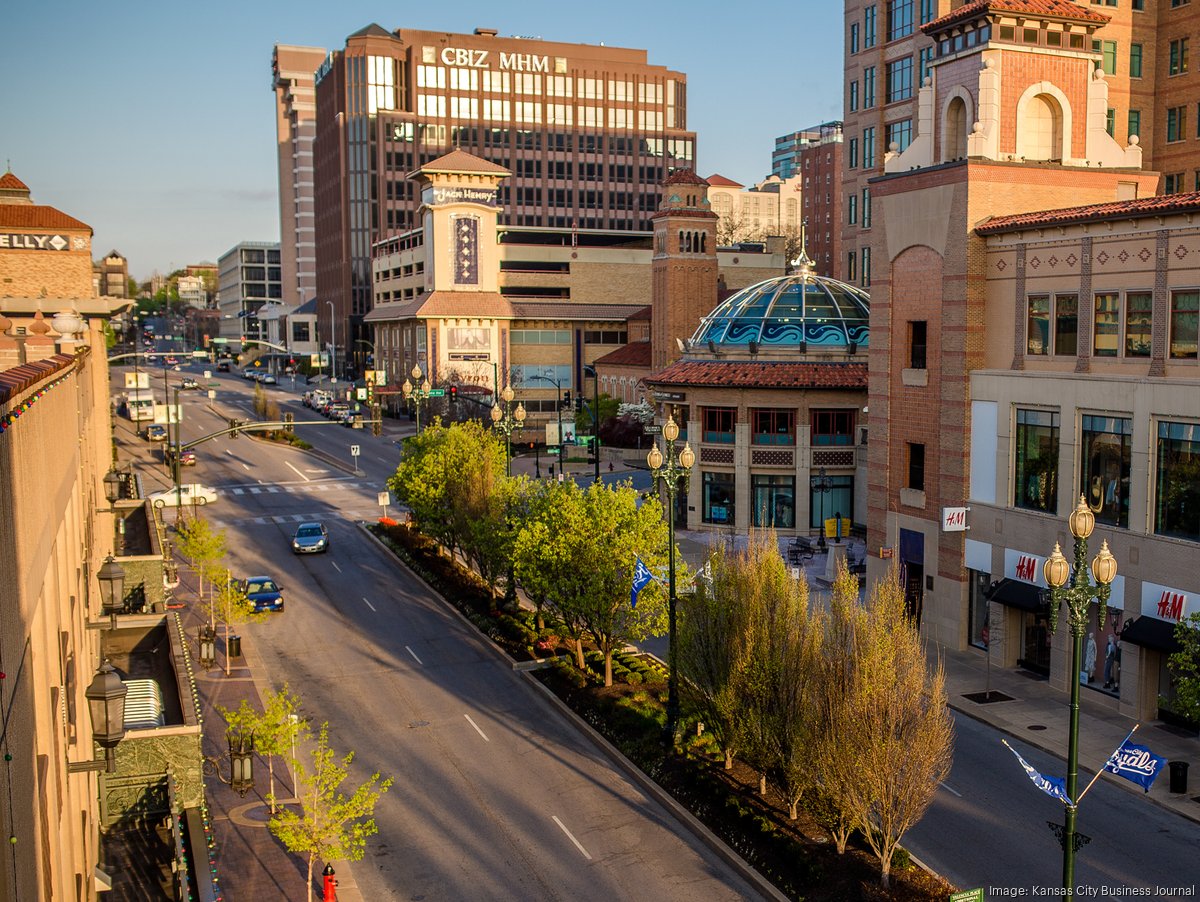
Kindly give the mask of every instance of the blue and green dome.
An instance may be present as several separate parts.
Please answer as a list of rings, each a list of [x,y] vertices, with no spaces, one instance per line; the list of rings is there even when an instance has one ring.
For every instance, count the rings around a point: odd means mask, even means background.
[[[833,279],[815,275],[808,266],[801,266],[799,271],[791,275],[770,279],[744,289],[729,297],[704,318],[689,344],[698,350],[708,345],[733,349],[744,347],[753,351],[760,347],[764,350],[866,348],[869,343],[869,295],[859,288]]]

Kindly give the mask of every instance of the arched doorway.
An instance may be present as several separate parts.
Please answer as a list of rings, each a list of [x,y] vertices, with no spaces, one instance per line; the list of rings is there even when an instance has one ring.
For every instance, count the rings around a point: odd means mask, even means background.
[[[1063,156],[1063,113],[1059,102],[1050,94],[1042,93],[1029,99],[1019,114],[1017,126],[1017,155],[1029,160],[1061,160]]]
[[[965,101],[960,97],[953,97],[947,107],[944,132],[944,159],[948,161],[967,157],[967,113]]]

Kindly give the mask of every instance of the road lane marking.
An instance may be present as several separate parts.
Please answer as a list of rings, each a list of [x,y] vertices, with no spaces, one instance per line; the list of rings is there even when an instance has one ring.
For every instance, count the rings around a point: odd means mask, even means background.
[[[245,495],[245,490],[240,488],[236,488],[231,491],[235,495]]]
[[[587,860],[592,860],[592,857],[578,840],[571,833],[557,816],[551,816],[554,821],[572,842]]]
[[[331,561],[331,563],[335,570],[340,573],[343,571],[341,569],[336,562]]]
[[[262,489],[258,487],[251,487],[249,491],[253,495],[257,495],[262,493]]]
[[[377,612],[377,609],[371,604],[367,598],[363,597],[362,600],[373,612]]]
[[[944,782],[939,781],[939,785],[943,788],[950,792],[957,797],[962,798],[962,795]]]
[[[423,666],[423,663],[416,654],[409,646],[404,646],[408,652],[418,664]]]
[[[289,518],[284,515],[277,515],[270,518],[273,523],[278,524],[289,522]]]
[[[464,716],[472,726],[485,741],[490,741],[486,735],[478,725],[474,721],[469,714],[465,714]]]
[[[244,463],[242,463],[242,465],[248,472],[250,469],[250,468],[248,464]]]
[[[266,488],[268,493],[279,493],[279,489],[274,486],[270,486]]]
[[[285,461],[286,465],[299,475],[303,479],[307,482],[310,481],[310,477],[306,476],[302,471],[297,468],[289,461]]]

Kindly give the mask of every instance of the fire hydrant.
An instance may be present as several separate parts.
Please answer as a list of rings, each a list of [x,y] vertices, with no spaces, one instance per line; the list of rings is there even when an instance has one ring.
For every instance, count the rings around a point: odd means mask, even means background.
[[[327,864],[323,871],[323,898],[324,902],[336,902],[336,890],[338,883],[335,877],[335,872],[331,864]]]

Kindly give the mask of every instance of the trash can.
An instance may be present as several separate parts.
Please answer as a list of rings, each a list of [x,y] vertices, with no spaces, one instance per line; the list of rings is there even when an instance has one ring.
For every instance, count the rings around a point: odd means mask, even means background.
[[[228,640],[227,654],[229,658],[237,658],[241,657],[241,639],[239,635],[231,635]]]
[[[1187,780],[1189,763],[1181,761],[1172,761],[1168,764],[1170,772],[1170,793],[1183,794],[1187,792]]]

